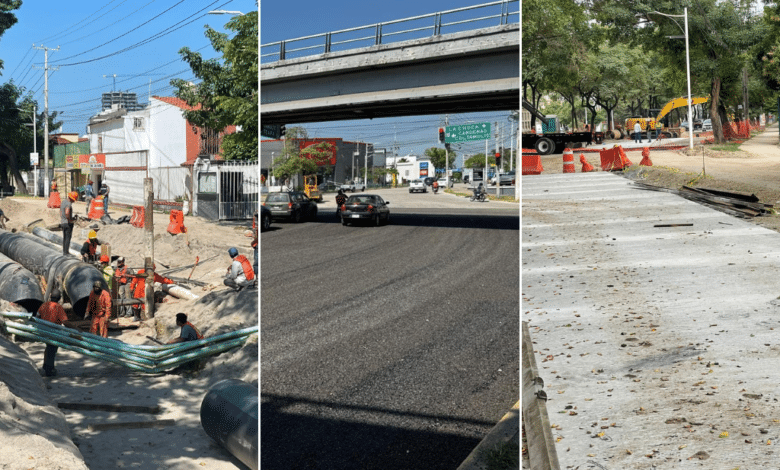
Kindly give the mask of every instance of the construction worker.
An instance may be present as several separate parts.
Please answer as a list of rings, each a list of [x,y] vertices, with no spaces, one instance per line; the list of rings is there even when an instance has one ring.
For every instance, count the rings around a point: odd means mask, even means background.
[[[68,321],[67,316],[63,308],[59,303],[61,296],[59,290],[55,289],[50,293],[50,301],[42,304],[38,310],[38,316],[43,320],[60,325],[76,329],[72,322]],[[56,376],[55,359],[58,347],[47,343],[44,353],[44,357],[43,370],[46,377]]]
[[[181,328],[180,332],[180,336],[169,341],[167,344],[173,344],[188,341],[192,341],[205,338],[200,334],[196,327],[187,321],[187,315],[183,313],[176,313],[176,325]]]
[[[68,196],[61,204],[60,210],[61,214],[61,219],[60,226],[63,232],[63,254],[68,255],[75,220],[73,216],[72,203],[78,198],[78,194],[76,191],[68,192]]]
[[[225,279],[224,284],[232,288],[236,291],[240,291],[244,288],[254,284],[255,276],[253,268],[247,258],[243,255],[239,255],[238,251],[234,246],[227,251],[233,260],[230,267],[228,267]]]
[[[145,295],[145,284],[146,278],[145,273],[145,269],[140,269],[131,282],[129,289],[134,298],[144,299]],[[145,307],[144,303],[132,304],[133,320],[136,321],[141,321],[141,312],[145,310]],[[156,268],[156,264],[153,264],[152,269],[153,269],[153,282],[158,282],[162,284],[175,284],[172,280],[164,277],[154,272]]]
[[[10,220],[4,213],[1,208],[0,210],[0,228],[4,229],[5,231],[6,227],[5,222]]]
[[[88,234],[88,239],[84,243],[80,251],[81,256],[83,261],[88,263],[96,261],[99,259],[97,255],[97,248],[100,243],[97,238],[97,234],[95,230],[90,230]]]
[[[88,180],[88,184],[84,187],[85,191],[86,213],[88,217],[91,202],[95,197],[95,193],[92,180]]]
[[[117,259],[117,266],[114,272],[114,282],[117,283],[118,289],[118,298],[124,300],[130,298],[130,284],[129,277],[134,273],[125,264],[125,259],[121,257]],[[128,305],[119,305],[117,316],[120,317],[127,317],[132,316],[130,306]]]
[[[109,293],[113,291],[114,274],[114,270],[110,265],[110,260],[107,254],[102,254],[100,257],[100,269],[108,286]]]
[[[109,186],[104,182],[103,182],[99,192],[99,194],[103,196],[104,210],[104,212],[107,216],[108,212],[109,196],[110,190]]]
[[[89,297],[85,319],[92,317],[90,333],[99,335],[105,338],[108,336],[108,322],[110,317],[112,306],[111,296],[108,291],[104,290],[101,281],[95,281],[93,284],[93,289]]]

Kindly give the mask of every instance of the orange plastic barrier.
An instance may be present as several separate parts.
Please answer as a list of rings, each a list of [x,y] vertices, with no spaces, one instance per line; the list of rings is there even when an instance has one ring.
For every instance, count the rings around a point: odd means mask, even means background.
[[[575,173],[574,159],[573,150],[569,148],[566,148],[563,153],[563,173]]]
[[[541,163],[541,159],[539,155],[522,155],[522,175],[537,175],[541,174],[544,169]]]
[[[594,171],[594,167],[587,160],[584,155],[585,154],[581,154],[580,157],[580,161],[582,165],[582,167],[581,171],[584,172],[589,172]]]
[[[55,190],[56,191],[51,191],[47,205],[48,208],[60,208],[61,206],[61,198],[59,192]]]
[[[622,147],[618,145],[611,149],[605,149],[600,152],[601,166],[602,170],[605,171],[621,170],[632,165],[632,162],[627,157]]]
[[[649,148],[648,147],[644,147],[642,151],[642,157],[643,157],[640,163],[640,165],[645,166],[653,166],[650,156]]]
[[[169,218],[169,224],[167,228],[167,232],[173,235],[184,233],[187,231],[184,225],[184,216],[182,210],[171,210]]]
[[[145,217],[144,206],[133,206],[133,210],[130,222],[132,226],[140,228],[144,228],[144,221]]]
[[[90,206],[88,214],[88,218],[95,220],[100,219],[105,214],[103,196],[98,196],[92,200]]]

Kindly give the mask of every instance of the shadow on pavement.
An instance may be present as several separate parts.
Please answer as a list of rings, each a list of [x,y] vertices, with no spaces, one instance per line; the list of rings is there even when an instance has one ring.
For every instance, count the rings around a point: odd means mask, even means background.
[[[408,413],[372,407],[362,407],[281,395],[262,393],[261,398],[261,430],[260,447],[261,469],[406,470],[410,469],[447,470],[456,469],[480,442],[480,438],[471,438],[433,430],[444,422],[470,428],[491,428],[495,423],[453,417]],[[373,420],[394,421],[405,418],[412,419],[431,430],[411,430],[392,425],[372,424],[356,421],[354,417],[356,412]],[[289,408],[302,406],[308,410],[306,415],[288,410]],[[323,416],[349,415],[351,420],[327,418]]]

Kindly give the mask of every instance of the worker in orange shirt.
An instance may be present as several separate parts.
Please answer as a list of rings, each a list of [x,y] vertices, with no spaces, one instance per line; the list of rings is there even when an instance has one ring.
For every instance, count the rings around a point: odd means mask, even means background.
[[[50,293],[50,301],[42,304],[38,310],[38,316],[43,320],[60,325],[75,329],[75,326],[69,321],[63,308],[59,303],[61,296],[59,290],[55,289]],[[46,377],[56,376],[56,369],[54,365],[58,347],[47,343],[44,353],[44,357],[43,370]]]
[[[140,269],[133,279],[130,285],[130,290],[135,298],[143,299],[145,296],[145,269]],[[132,305],[133,317],[133,321],[141,321],[141,313],[145,308],[144,303]],[[153,264],[152,269],[153,269],[153,282],[158,282],[162,284],[173,284],[175,282],[154,272],[156,268],[156,264]]]
[[[89,297],[87,308],[87,318],[91,316],[92,320],[90,333],[99,335],[105,338],[109,335],[107,326],[111,313],[112,303],[110,293],[106,290],[104,290],[101,281],[95,281],[93,285],[93,289]]]

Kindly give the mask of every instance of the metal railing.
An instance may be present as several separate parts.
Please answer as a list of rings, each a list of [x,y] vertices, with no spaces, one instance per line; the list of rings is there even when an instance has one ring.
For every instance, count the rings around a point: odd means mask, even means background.
[[[261,63],[268,63],[283,60],[396,42],[476,29],[495,25],[497,19],[499,25],[519,23],[519,0],[500,0],[487,3],[380,23],[286,40],[261,45]],[[395,31],[394,28],[408,28]],[[510,7],[517,8],[510,11]]]

